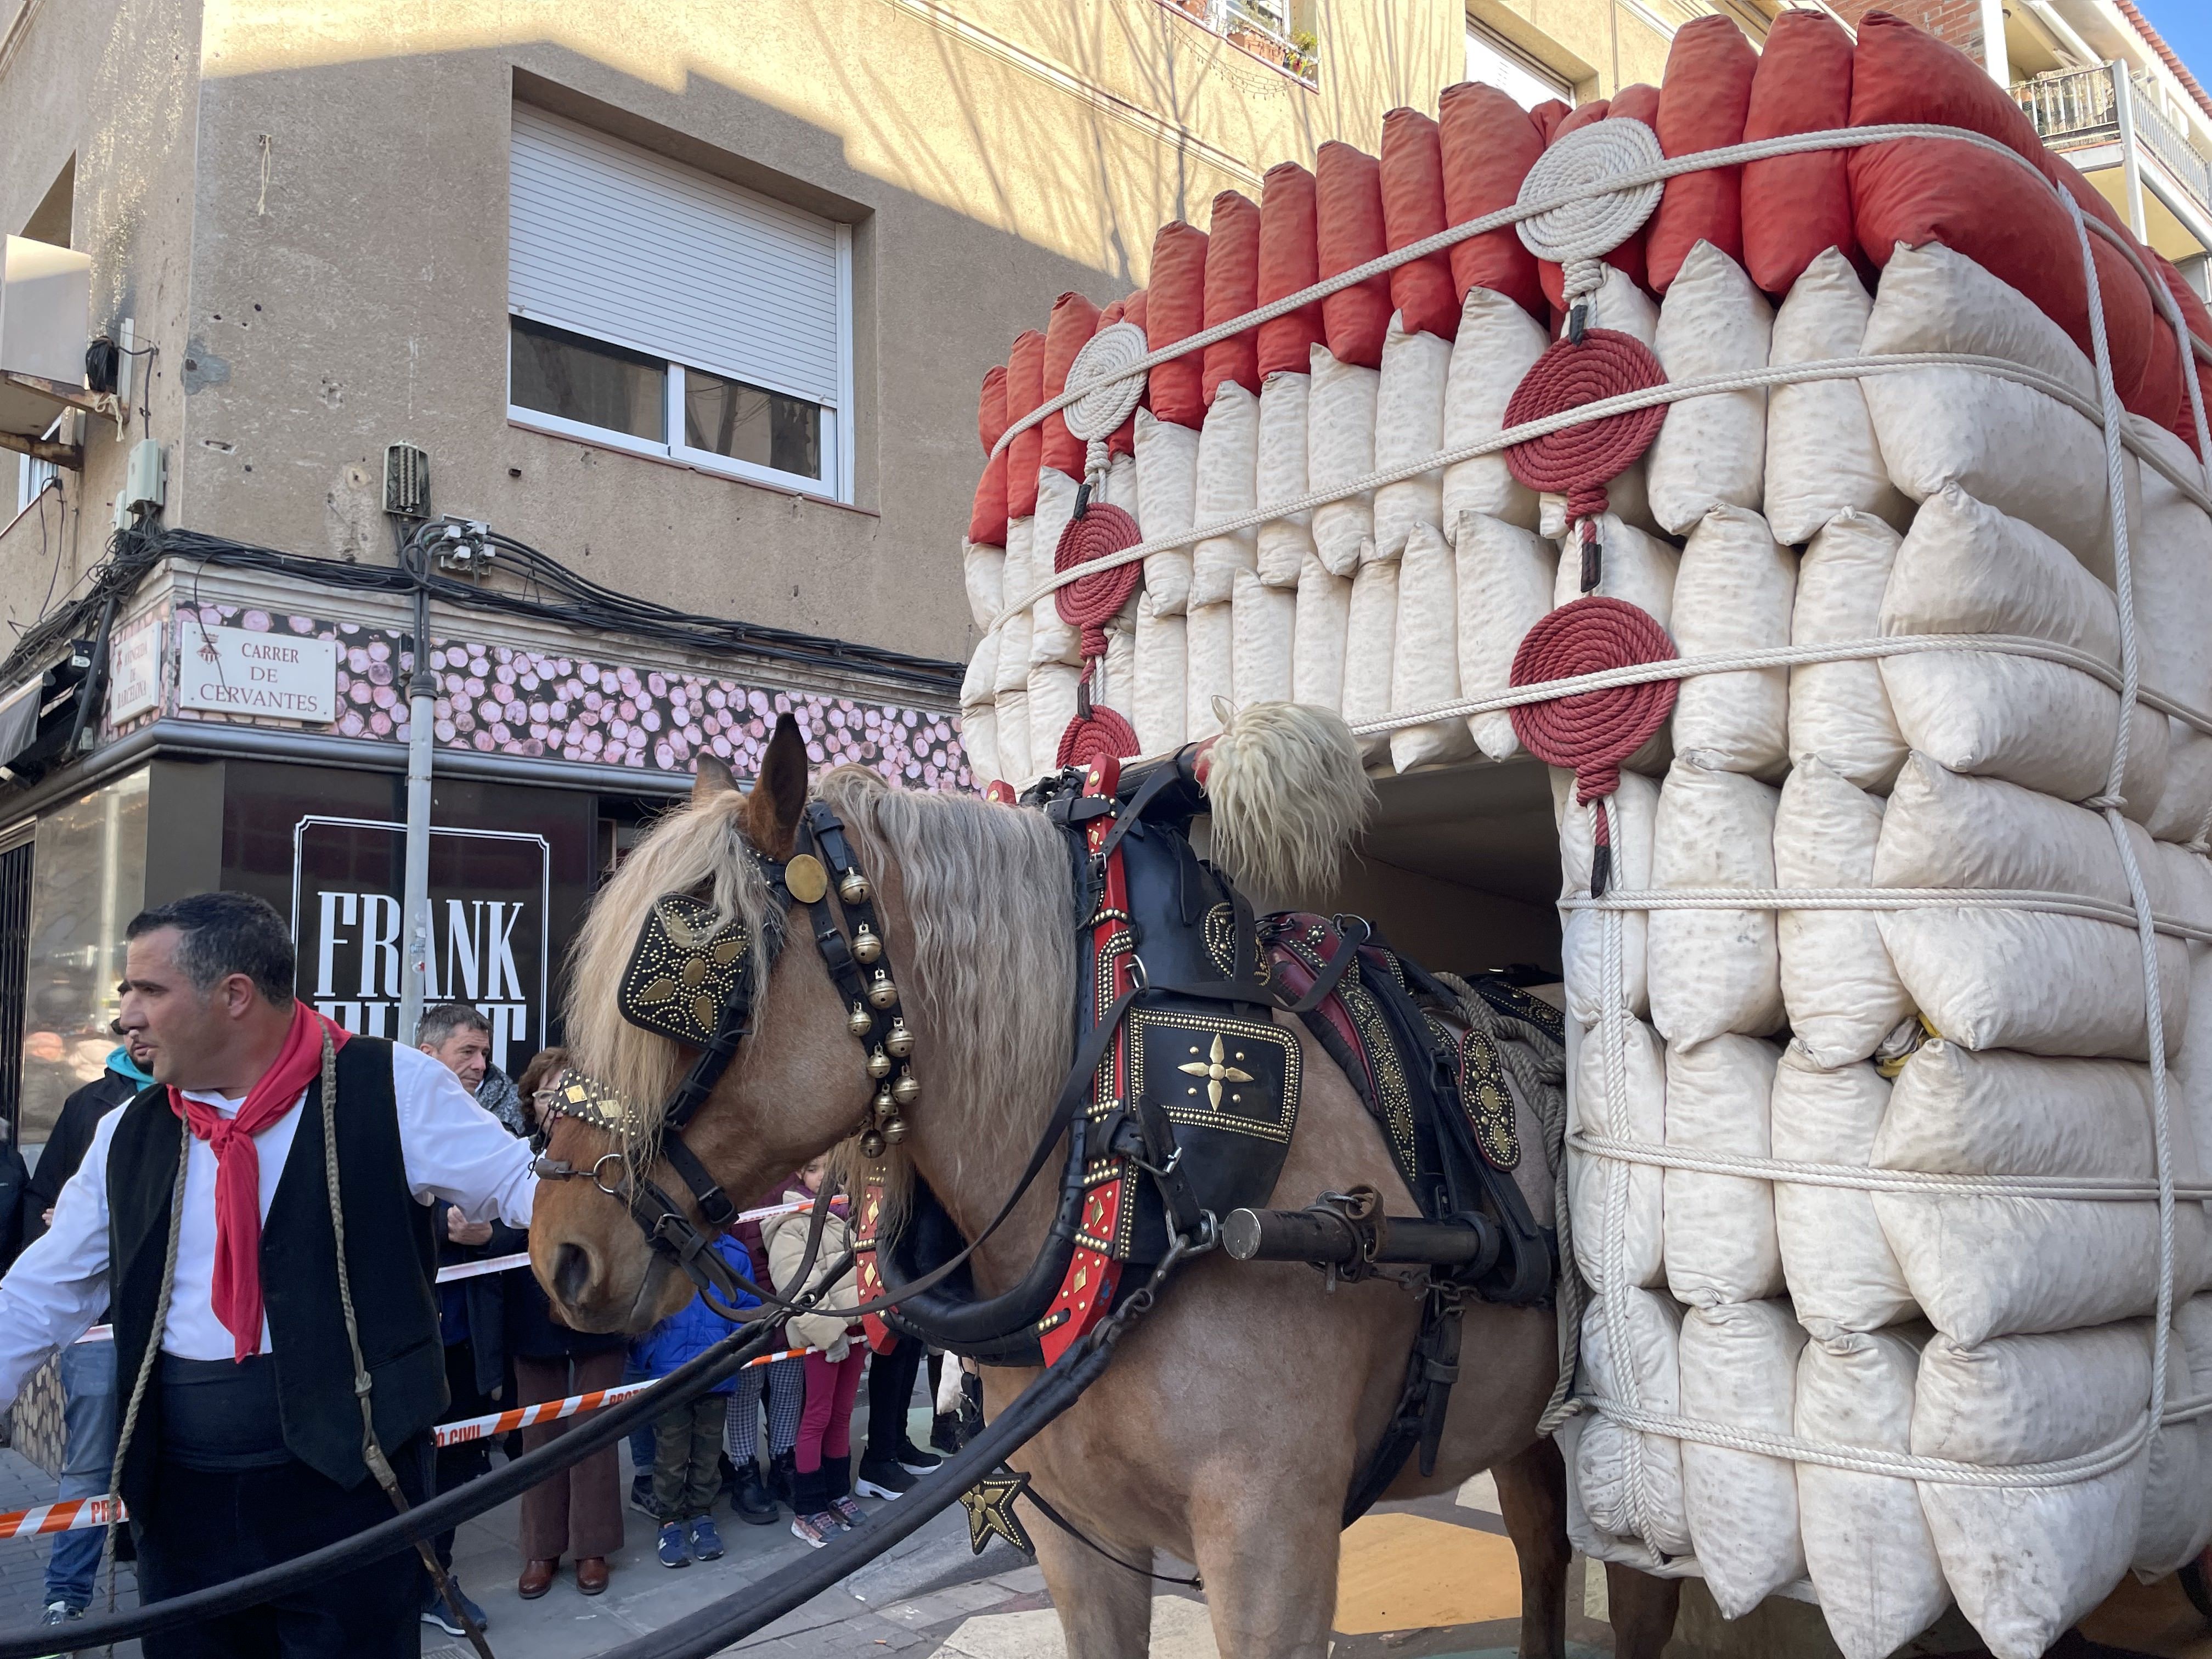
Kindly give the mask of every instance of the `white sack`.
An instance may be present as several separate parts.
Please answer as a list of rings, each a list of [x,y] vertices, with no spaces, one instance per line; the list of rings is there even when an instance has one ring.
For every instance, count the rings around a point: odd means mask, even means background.
[[[1233,651],[1232,684],[1238,706],[1292,700],[1296,597],[1295,592],[1266,585],[1254,572],[1238,572],[1232,606]]]
[[[1460,696],[1456,627],[1458,608],[1455,556],[1440,534],[1425,521],[1415,521],[1408,534],[1401,559],[1391,705],[1394,715],[1456,701]],[[1466,759],[1477,752],[1464,718],[1455,717],[1391,732],[1388,744],[1395,770],[1404,773],[1418,766]]]
[[[989,629],[1003,603],[1003,578],[1006,555],[1003,547],[963,541],[963,580],[974,623],[980,629]]]
[[[1817,1338],[1875,1329],[1912,1317],[1917,1310],[1868,1190],[1777,1180],[1772,1195],[1777,1235],[1786,1280],[1799,1320]],[[1872,1063],[1860,1062],[1826,1070],[1813,1066],[1801,1044],[1792,1042],[1776,1069],[1769,1115],[1772,1156],[1782,1162],[1857,1166],[1869,1165],[1891,1086]]]
[[[1552,607],[1559,553],[1553,543],[1504,519],[1471,511],[1459,514],[1455,523],[1458,672],[1462,696],[1474,698],[1496,695],[1510,689],[1513,659],[1528,629]],[[1468,716],[1468,731],[1483,754],[1494,760],[1505,760],[1521,750],[1508,710]]]
[[[1944,1572],[1960,1608],[1998,1659],[2040,1659],[2057,1637],[2113,1589],[2131,1559],[2145,1479],[2146,1458],[2141,1452],[2115,1471],[2070,1484],[2045,1488],[1996,1488],[1920,1481],[1923,1505]],[[2148,1335],[2139,1324],[2124,1323],[2058,1334],[2006,1338],[1972,1348],[1936,1335],[1923,1350],[1914,1406],[1911,1449],[1917,1455],[1992,1467],[2081,1455],[2110,1445],[2134,1425],[2149,1397]]]
[[[960,741],[969,763],[972,778],[978,788],[1000,776],[994,700],[999,635],[988,632],[980,641],[963,676],[960,712]]]
[[[1186,533],[1195,526],[1198,432],[1171,422],[1160,422],[1142,407],[1136,411],[1134,440],[1139,508],[1137,515],[1146,539]],[[1186,545],[1162,550],[1145,557],[1145,587],[1162,616],[1181,615],[1188,607],[1192,574],[1192,549]]]
[[[1337,488],[1369,475],[1375,469],[1375,433],[1380,371],[1337,361],[1322,343],[1311,346],[1307,457],[1310,490]],[[1312,512],[1311,532],[1320,558],[1333,574],[1349,576],[1367,552],[1373,540],[1373,498],[1371,490],[1316,507]]]
[[[1400,573],[1397,561],[1363,562],[1352,581],[1346,622],[1344,690],[1340,713],[1352,725],[1386,717],[1389,712],[1394,668]],[[1389,734],[1367,735],[1359,739],[1363,758],[1372,762],[1389,754]]]
[[[1072,515],[1079,489],[1079,482],[1052,468],[1042,467],[1038,474],[1038,506],[1032,524],[1029,579],[1033,582],[1046,580],[1054,573],[1059,541]],[[1048,592],[1034,603],[1030,654],[1031,665],[1048,663],[1080,665],[1080,629],[1060,618],[1056,593]]]
[[[2038,1054],[2148,1059],[2138,937],[2130,923],[2017,908],[1925,907],[1879,914],[1881,934],[1901,982],[1916,1006],[1942,1035],[1974,1049],[2014,1048]],[[2124,905],[2130,897],[2109,827],[2100,815],[2002,781],[1963,777],[1915,755],[1900,772],[1885,817],[1875,866],[1875,885],[2068,894]],[[2186,950],[2178,939],[2161,934],[2157,948],[2167,1052],[2176,1052],[2190,1007]],[[2127,828],[2155,913],[2172,915],[2179,902],[2168,871],[2139,825]]]
[[[1692,1548],[1683,1495],[1680,1442],[1626,1429],[1600,1413],[1586,1419],[1577,1441],[1572,1475],[1584,1514],[1597,1529],[1618,1538],[1640,1537],[1653,1548],[1671,1555],[1688,1554]],[[1585,1312],[1581,1354],[1590,1389],[1601,1396],[1659,1413],[1675,1414],[1680,1403],[1677,1356],[1681,1312],[1664,1293],[1631,1289],[1593,1297]]]
[[[1669,542],[1626,524],[1617,514],[1608,514],[1599,519],[1601,553],[1599,583],[1593,592],[1632,604],[1648,612],[1662,629],[1670,629],[1673,615],[1673,598],[1680,555]],[[1554,605],[1564,605],[1582,596],[1582,547],[1578,539],[1564,543],[1559,550],[1553,592]]]
[[[2212,520],[2154,466],[2142,467],[2142,513],[2130,532],[2130,562],[2142,683],[2203,714],[2212,714]],[[2183,843],[2197,839],[2212,809],[2212,738],[2179,720],[2171,720],[2165,785],[2157,811],[2148,821],[2154,836]],[[2192,454],[2176,435],[2130,415],[2129,434],[2191,477],[2202,477]]]
[[[2018,1333],[2071,1329],[2151,1312],[2157,1295],[2158,1206],[2148,1200],[2104,1201],[1961,1194],[1876,1192],[1874,1205],[1916,1301],[1936,1329],[1964,1344]],[[1896,1079],[1873,1154],[1881,1167],[1955,1176],[2010,1176],[2152,1180],[2154,1169],[2148,1067],[2124,1061],[2054,1058],[2002,1051],[1977,1053],[1937,1040],[1912,1053]],[[2201,1205],[2179,1205],[2175,1214],[2177,1295],[2191,1296],[2204,1282],[2205,1226]],[[2170,1121],[2177,1172],[2192,1181],[2200,1174],[2194,1138],[2182,1114]]]
[[[1784,1282],[1770,1183],[1763,1179],[1670,1167],[1662,1171],[1664,1251],[1668,1289],[1674,1297],[1697,1310],[1723,1303],[1747,1303],[1783,1294]],[[1770,1157],[1769,1103],[1779,1051],[1776,1045],[1756,1037],[1722,1036],[1692,1048],[1669,1048],[1666,1060],[1665,1143],[1670,1150],[1761,1159]]]
[[[1890,482],[1858,380],[1810,380],[1772,386],[1768,396],[1764,510],[1778,538],[1790,544],[1805,544],[1838,516],[1847,512],[1870,515],[1901,527],[1909,521],[1911,508]],[[1849,258],[1832,247],[1817,257],[1797,279],[1775,315],[1768,359],[1773,368],[1858,356],[1873,305]]]
[[[2070,665],[2000,651],[1928,652],[1883,658],[1881,668],[1900,731],[1910,745],[1954,770],[2000,778],[2073,801],[2096,796],[2105,789],[2119,706],[2117,692],[2096,677]],[[2113,595],[2046,535],[1953,487],[1945,487],[1923,503],[1898,553],[1881,610],[1885,635],[1978,633],[2026,636],[2075,648],[2116,669],[2118,665],[2118,617]],[[2166,757],[2166,720],[2139,705],[2134,712],[2124,793],[2126,811],[2139,821],[2152,815],[2161,791]]]
[[[2101,580],[2112,574],[2106,454],[2098,427],[2068,404],[2010,379],[1957,367],[1869,374],[1860,381],[1891,479],[1907,497],[1922,501],[1949,482],[2012,517],[2025,520],[2069,548]],[[2060,327],[2024,295],[1948,247],[1933,243],[1917,249],[1899,246],[1884,267],[1862,348],[1867,356],[1942,351],[1995,357],[2050,374],[2094,404],[2096,395],[2091,364]],[[2075,258],[2071,246],[2052,250],[2052,258]]]
[[[1141,525],[1141,495],[1137,464],[1133,453],[1114,452],[1110,456],[1103,496],[1106,501],[1127,512]]]
[[[1443,445],[1446,383],[1452,352],[1451,343],[1427,331],[1405,331],[1400,314],[1394,313],[1384,342],[1376,411],[1375,464],[1377,470],[1410,464],[1439,453]],[[1400,555],[1414,526],[1425,525],[1440,536],[1443,526],[1441,470],[1380,486],[1374,494],[1372,557],[1388,559]]]
[[[1466,294],[1446,384],[1443,445],[1449,451],[1487,439],[1504,428],[1504,414],[1522,376],[1548,344],[1547,331],[1517,303],[1490,289],[1472,286]],[[1474,512],[1526,530],[1537,529],[1539,516],[1536,494],[1513,478],[1501,451],[1453,463],[1443,471],[1442,502],[1446,526],[1455,524],[1462,513]]]
[[[1128,717],[1133,713],[1135,690],[1135,623],[1136,601],[1133,598],[1123,611],[1109,621],[1106,627],[1107,648],[1093,684],[1093,702],[1105,704]]]
[[[1668,1042],[1692,1045],[1726,1032],[1761,1036],[1779,1029],[1783,1018],[1775,916],[1771,910],[1655,909],[1649,921],[1648,974],[1653,1023]],[[1771,890],[1775,884],[1772,839],[1778,791],[1748,776],[1705,766],[1693,757],[1677,757],[1662,784],[1656,819],[1652,869],[1653,888]]]
[[[999,653],[994,679],[997,742],[1001,774],[1008,781],[1020,783],[1033,775],[1030,764],[1031,744],[1028,688],[1031,615],[1028,611],[1010,614],[998,630]],[[1010,560],[1013,538],[1010,530]]]
[[[1077,714],[1080,669],[1058,661],[1032,665],[1028,683],[1029,769],[1024,780],[1057,767],[1060,743]]]
[[[1741,1617],[1768,1595],[1805,1577],[1806,1564],[1801,1543],[1795,1466],[1790,1461],[1686,1439],[1680,1443],[1686,1510],[1695,1552],[1710,1589],[1724,1618]],[[1787,1437],[1793,1431],[1798,1354],[1806,1337],[1784,1302],[1759,1301],[1691,1308],[1683,1317],[1679,1351],[1680,1408],[1688,1419]]]
[[[1264,507],[1297,499],[1308,492],[1308,432],[1310,380],[1305,372],[1279,371],[1264,380],[1260,393],[1255,489],[1257,504]],[[1285,590],[1295,589],[1304,558],[1314,548],[1310,511],[1269,520],[1258,526],[1255,541],[1256,569],[1261,581]]]
[[[2202,1416],[2160,1428],[2150,1449],[2142,1516],[2133,1565],[2139,1575],[2155,1578],[2193,1560],[2212,1538],[2212,1417]],[[2167,1399],[2170,1407],[2212,1394],[2212,1296],[2199,1295],[2175,1305],[2168,1357]]]
[[[1250,513],[1255,507],[1260,408],[1258,397],[1231,379],[1220,381],[1200,432],[1197,460],[1194,524],[1201,527]],[[1256,569],[1256,532],[1253,527],[1197,541],[1194,550],[1190,606],[1227,603],[1232,596],[1236,573]]]
[[[1761,504],[1767,397],[1763,386],[1680,399],[1671,404],[1644,459],[1650,512],[1660,526],[1673,533],[1686,533],[1717,505],[1755,511]],[[1661,305],[1654,349],[1669,382],[1761,370],[1767,367],[1773,310],[1735,260],[1702,240],[1687,252]]]
[[[1775,541],[1761,515],[1741,506],[1718,504],[1697,520],[1681,554],[1673,594],[1673,633],[1679,654],[1689,658],[1784,647],[1790,641],[1797,559]],[[1777,781],[1787,765],[1789,669],[1778,667],[1694,675],[1680,682],[1673,721],[1673,746],[1677,755],[1694,753],[1706,764]]]
[[[1633,280],[1614,266],[1604,265],[1600,287],[1589,298],[1589,325],[1628,334],[1647,347],[1656,349],[1658,304]],[[1644,531],[1656,531],[1648,502],[1646,479],[1647,458],[1640,458],[1607,483],[1609,513]],[[1540,496],[1540,530],[1555,541],[1567,533],[1565,496],[1546,493]]]
[[[1817,757],[1854,786],[1886,792],[1906,754],[1877,659],[1863,658],[1795,665],[1789,672],[1789,750],[1793,765]],[[1844,644],[1879,638],[1882,601],[1902,538],[1889,525],[1873,514],[1847,508],[1838,511],[1814,535],[1801,559],[1790,635],[1792,645]]]
[[[1662,1172],[1656,1165],[1578,1153],[1568,1161],[1569,1200],[1575,1253],[1585,1279],[1601,1293],[1663,1284]],[[1601,1024],[1581,1036],[1569,1109],[1570,1133],[1649,1146],[1663,1146],[1665,1135],[1665,1050],[1650,1028],[1641,1021],[1626,1019]]]
[[[1802,1543],[1808,1568],[1831,1633],[1847,1659],[1886,1659],[1943,1614],[1951,1600],[1916,1483],[1905,1479],[1837,1468],[1809,1462],[1796,1465]],[[1796,1435],[1804,1441],[1899,1454],[1909,1453],[1915,1389],[1925,1328],[1814,1336],[1800,1355],[1796,1401]]]
[[[1913,1009],[1882,940],[1880,916],[1876,912],[1814,906],[1779,911],[1777,924],[1783,997],[1794,1036],[1814,1066],[1832,1067],[1866,1059]],[[1777,886],[1785,890],[1871,888],[1882,825],[1883,801],[1846,781],[1820,758],[1806,757],[1792,770],[1782,787],[1775,823],[1774,854]]]
[[[1143,755],[1164,755],[1181,747],[1185,741],[1188,661],[1187,623],[1184,614],[1163,615],[1147,588],[1139,593],[1135,635],[1134,686],[1130,713]]]
[[[1296,702],[1325,708],[1340,709],[1344,694],[1346,641],[1352,580],[1328,570],[1317,553],[1309,555],[1300,572],[1297,592],[1293,650],[1293,690]]]
[[[1187,619],[1187,670],[1184,742],[1196,742],[1218,734],[1222,729],[1220,706],[1235,707],[1233,605],[1224,603],[1190,605]]]
[[[1586,805],[1575,802],[1575,775],[1563,769],[1552,769],[1551,775],[1564,897],[1590,896],[1595,811],[1609,809],[1612,814],[1609,890],[1643,891],[1651,885],[1653,838],[1660,787],[1644,775],[1625,771],[1613,794]],[[1608,912],[1577,908],[1565,913],[1562,938],[1564,988],[1568,1012],[1585,1026],[1601,1018],[1606,989],[1602,965],[1606,916],[1618,917],[1623,1007],[1639,1018],[1648,1012],[1646,965],[1649,913],[1638,909]]]

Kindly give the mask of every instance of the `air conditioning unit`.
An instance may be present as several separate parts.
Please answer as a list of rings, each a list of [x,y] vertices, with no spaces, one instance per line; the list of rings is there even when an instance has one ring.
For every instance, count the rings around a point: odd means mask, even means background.
[[[43,434],[73,398],[82,398],[88,327],[91,260],[88,254],[12,234],[4,239],[4,264],[0,264],[0,430],[33,438]]]

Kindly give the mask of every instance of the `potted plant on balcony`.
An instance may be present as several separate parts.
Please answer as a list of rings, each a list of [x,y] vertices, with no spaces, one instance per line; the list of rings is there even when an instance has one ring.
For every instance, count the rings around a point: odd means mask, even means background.
[[[1317,70],[1317,38],[1311,30],[1293,30],[1283,58],[1285,69],[1303,80],[1313,80]]]

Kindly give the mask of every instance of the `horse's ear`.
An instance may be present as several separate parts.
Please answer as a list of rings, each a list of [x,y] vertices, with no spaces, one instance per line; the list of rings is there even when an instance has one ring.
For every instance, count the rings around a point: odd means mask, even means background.
[[[795,843],[795,831],[806,802],[808,763],[805,744],[794,717],[787,712],[779,716],[775,729],[763,753],[759,773],[744,811],[744,826],[748,839],[759,851],[771,858],[786,858]]]
[[[738,787],[734,776],[726,763],[710,752],[699,755],[690,797],[693,805],[702,805],[715,795],[735,790]]]

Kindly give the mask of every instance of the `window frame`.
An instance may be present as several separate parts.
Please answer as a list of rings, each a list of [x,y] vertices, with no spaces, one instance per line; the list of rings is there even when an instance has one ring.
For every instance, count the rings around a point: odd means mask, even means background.
[[[1518,70],[1555,98],[1572,106],[1578,101],[1573,80],[1547,64],[1469,12],[1465,13],[1463,46],[1478,41],[1497,58]],[[1486,82],[1513,97],[1512,90],[1495,82]],[[1471,80],[1478,78],[1465,73],[1465,59],[1462,56],[1463,77]]]
[[[823,410],[823,477],[802,475],[690,447],[684,441],[686,365],[654,351],[640,353],[664,363],[664,441],[653,441],[518,404],[513,395],[513,321],[517,318],[573,336],[637,352],[635,343],[546,321],[509,302],[506,364],[507,419],[514,425],[588,442],[620,452],[672,462],[704,473],[767,486],[841,505],[854,505],[853,234],[849,222],[832,221],[836,234],[837,402],[822,404],[813,396],[776,386],[760,388],[814,404]]]

